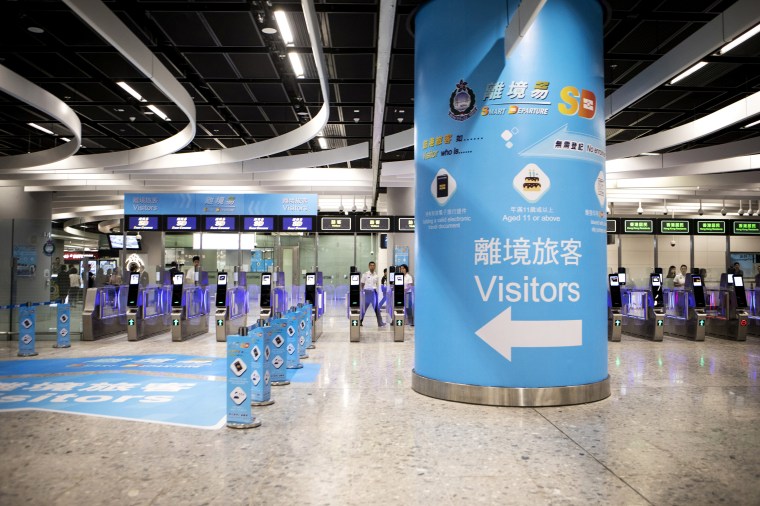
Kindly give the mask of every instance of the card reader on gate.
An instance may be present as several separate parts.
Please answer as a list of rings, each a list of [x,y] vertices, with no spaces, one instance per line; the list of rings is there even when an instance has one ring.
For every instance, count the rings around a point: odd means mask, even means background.
[[[272,302],[271,297],[272,281],[272,277],[271,273],[262,273],[261,278],[260,307],[260,314],[259,318],[265,320],[269,319],[272,315]]]
[[[622,299],[621,294],[619,273],[608,275],[608,283],[610,294],[610,308],[608,318],[608,340],[615,342],[621,341],[622,327]]]
[[[404,274],[400,273],[394,273],[393,296],[393,319],[392,321],[394,333],[394,342],[404,342],[405,311],[405,301],[404,278]]]
[[[361,288],[360,283],[361,277],[359,273],[352,272],[350,275],[349,296],[349,311],[350,333],[350,342],[358,342],[360,338],[361,312]]]

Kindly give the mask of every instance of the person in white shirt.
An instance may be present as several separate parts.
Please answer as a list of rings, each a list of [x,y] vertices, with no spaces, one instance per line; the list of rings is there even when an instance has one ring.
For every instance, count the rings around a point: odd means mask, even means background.
[[[688,267],[684,264],[683,263],[680,267],[680,273],[676,274],[674,280],[674,286],[677,287],[683,287],[685,284],[685,276],[687,272]]]
[[[414,326],[414,316],[413,287],[414,283],[413,278],[408,272],[408,267],[405,263],[400,266],[400,270],[404,275],[405,308],[407,322],[410,326]]]
[[[375,271],[375,262],[370,261],[368,265],[369,270],[362,275],[361,282],[361,289],[363,290],[365,299],[363,314],[366,314],[367,308],[370,304],[371,305],[376,315],[378,327],[382,327],[384,326],[378,305],[378,298],[377,291],[380,286],[380,277]],[[363,325],[363,315],[361,324]]]
[[[193,260],[193,267],[189,268],[186,273],[186,280],[188,283],[192,283],[196,281],[195,274],[200,272],[200,256],[194,256],[192,260]]]

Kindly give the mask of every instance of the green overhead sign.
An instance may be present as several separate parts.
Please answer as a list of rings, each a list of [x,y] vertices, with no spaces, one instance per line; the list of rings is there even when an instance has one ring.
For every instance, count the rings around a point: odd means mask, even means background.
[[[664,219],[660,221],[660,233],[665,234],[690,234],[690,222],[687,220],[678,220],[670,219],[666,220]]]
[[[653,220],[624,220],[624,233],[635,233],[650,234],[654,233]]]
[[[726,234],[726,222],[723,220],[698,220],[697,223],[697,234]]]

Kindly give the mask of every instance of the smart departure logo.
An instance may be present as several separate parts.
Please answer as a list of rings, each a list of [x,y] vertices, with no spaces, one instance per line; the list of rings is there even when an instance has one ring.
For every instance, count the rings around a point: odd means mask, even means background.
[[[583,89],[579,91],[575,86],[565,86],[560,92],[560,101],[558,104],[558,109],[561,114],[572,116],[577,115],[582,118],[591,119],[595,117],[597,109],[597,100],[595,94],[588,90]]]

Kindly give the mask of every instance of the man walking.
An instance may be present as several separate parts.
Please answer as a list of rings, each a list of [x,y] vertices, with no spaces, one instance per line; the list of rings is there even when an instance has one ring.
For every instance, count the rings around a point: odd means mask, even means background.
[[[365,301],[363,314],[366,314],[367,307],[371,305],[376,315],[378,327],[382,327],[385,325],[382,320],[378,305],[377,291],[380,285],[380,277],[375,271],[375,262],[370,261],[368,265],[369,270],[362,275],[361,282],[361,289],[363,289]],[[362,318],[362,326],[363,324],[363,316]]]

